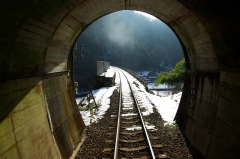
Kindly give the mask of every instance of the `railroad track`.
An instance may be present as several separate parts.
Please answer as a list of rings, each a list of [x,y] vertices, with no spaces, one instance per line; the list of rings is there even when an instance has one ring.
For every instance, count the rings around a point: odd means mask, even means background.
[[[145,108],[142,100],[135,88],[138,84],[134,84],[127,79],[129,75],[125,72],[119,69],[115,68],[117,74],[120,78],[120,86],[118,87],[119,93],[119,99],[118,104],[116,103],[114,107],[111,107],[111,119],[110,123],[108,127],[108,132],[107,137],[105,141],[105,146],[107,146],[103,148],[103,153],[105,153],[106,158],[115,158],[113,159],[121,158],[125,159],[127,158],[144,159],[153,158],[151,159],[160,158],[168,158],[168,156],[164,154],[161,149],[164,146],[160,143],[158,143],[158,136],[154,136],[157,130],[153,128],[155,123],[151,123],[151,117],[142,115]]]

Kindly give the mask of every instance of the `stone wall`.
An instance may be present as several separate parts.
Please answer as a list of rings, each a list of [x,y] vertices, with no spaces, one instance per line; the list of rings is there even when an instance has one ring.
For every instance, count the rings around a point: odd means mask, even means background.
[[[238,114],[240,112],[238,104],[240,100],[238,96],[238,92],[240,89],[238,81],[240,77],[238,73],[229,73],[225,72],[215,73],[191,71],[188,71],[187,78],[185,82],[184,90],[183,94],[178,111],[176,116],[177,122],[182,130],[193,146],[197,148],[205,158],[238,158],[240,154],[238,150],[240,148],[238,143],[240,143],[239,134],[240,131],[238,122],[240,118]]]
[[[50,78],[46,76],[43,82],[45,97],[47,104],[47,111],[49,119],[50,127],[51,132],[58,147],[59,152],[62,158],[68,158],[80,140],[81,135],[85,127],[79,111],[75,101],[75,94],[73,86],[70,79],[71,79],[70,74],[68,76],[68,72],[64,73],[66,74],[62,74]]]
[[[49,128],[49,124],[47,116],[46,103],[44,99],[44,95],[42,87],[43,83],[41,80],[41,77],[35,77],[33,78],[29,78],[13,80],[8,81],[0,84],[1,88],[0,98],[1,108],[1,113],[3,110],[5,111],[4,116],[6,118],[1,118],[0,129],[0,158],[39,158],[58,158],[58,156],[54,142]]]
[[[240,87],[240,73],[221,72],[220,74],[219,97],[218,95],[217,111],[215,117],[215,122],[212,129],[211,138],[208,149],[207,158],[239,158],[240,154],[240,144],[239,146],[240,140],[240,125],[239,123],[240,119],[239,112],[240,114],[240,109],[239,105],[240,101],[239,95]]]
[[[188,73],[180,106],[176,117],[181,128],[191,143],[207,158],[239,158],[239,137],[240,131],[238,122],[240,111],[239,107],[240,55],[239,39],[240,35],[238,16],[240,5],[239,1],[235,0],[230,1],[224,0],[215,1],[211,0],[119,0],[115,1],[97,0],[53,0],[49,1],[45,0],[38,1],[32,0],[26,1],[11,0],[0,2],[0,105],[0,158],[51,158],[63,156],[67,156],[60,148],[55,147],[56,138],[64,138],[64,147],[68,147],[67,153],[69,153],[73,146],[80,137],[76,134],[71,134],[73,129],[78,126],[77,132],[81,132],[84,124],[80,129],[78,123],[71,122],[76,116],[74,112],[76,104],[72,95],[72,85],[67,75],[60,74],[70,69],[71,49],[80,33],[89,25],[97,19],[112,12],[128,9],[142,11],[153,15],[165,22],[175,32],[183,47],[187,65]],[[55,108],[59,110],[59,116],[52,116],[46,113],[51,111],[55,112]],[[54,77],[45,78],[45,74],[60,73],[58,78]],[[55,117],[62,120],[54,125]],[[55,85],[50,82],[54,81],[62,83]],[[60,110],[56,105],[60,105],[64,111]],[[63,112],[68,113],[66,117]],[[81,119],[77,114],[79,120],[81,123]],[[51,118],[53,125],[49,122]],[[67,131],[69,124],[71,128]]]
[[[80,114],[76,105],[74,92],[71,81],[66,74],[56,74],[56,76],[33,77],[7,81],[0,84],[1,121],[0,124],[0,158],[22,158],[26,159],[35,158],[67,158],[71,155],[72,151],[79,141],[81,134],[85,127]]]

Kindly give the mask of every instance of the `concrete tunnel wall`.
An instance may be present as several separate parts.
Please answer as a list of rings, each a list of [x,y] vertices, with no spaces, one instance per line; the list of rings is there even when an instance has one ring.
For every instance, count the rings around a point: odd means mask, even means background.
[[[176,118],[180,128],[192,145],[198,149],[205,158],[238,158],[240,154],[239,140],[240,130],[239,120],[240,104],[239,92],[240,88],[240,71],[239,26],[237,15],[239,5],[239,1],[213,0],[197,0],[193,1],[187,0],[92,0],[54,0],[50,1],[46,0],[37,1],[33,0],[24,1],[11,0],[0,2],[0,58],[0,104],[0,158],[67,158],[80,139],[80,135],[84,128],[84,124],[79,113],[76,108],[76,103],[74,99],[74,91],[71,78],[72,74],[70,67],[71,49],[80,33],[95,20],[109,13],[120,10],[138,10],[151,14],[165,22],[175,32],[183,46],[187,63],[187,76],[185,81],[184,90]]]

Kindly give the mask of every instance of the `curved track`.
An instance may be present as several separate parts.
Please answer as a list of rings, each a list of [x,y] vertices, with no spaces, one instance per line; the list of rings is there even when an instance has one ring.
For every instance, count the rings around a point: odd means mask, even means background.
[[[151,124],[151,119],[143,116],[141,110],[143,105],[141,99],[141,98],[135,88],[136,84],[134,85],[132,81],[128,80],[130,75],[120,69],[115,68],[120,80],[120,84],[118,88],[119,92],[119,102],[117,106],[111,110],[111,125],[108,126],[113,130],[108,134],[111,134],[111,140],[105,140],[109,143],[107,148],[104,148],[103,152],[108,153],[110,158],[118,159],[119,158],[129,158],[142,159],[153,158],[151,159],[160,158],[167,158],[167,156],[162,155],[155,156],[154,149],[158,149],[162,148],[162,144],[156,144],[152,146],[151,141],[155,139],[154,135],[148,135],[155,130],[148,130],[146,123]],[[114,145],[114,148],[110,148],[110,145]],[[114,134],[116,135],[114,140]],[[159,151],[155,152],[158,153]]]
[[[152,147],[146,128],[139,106],[139,100],[137,100],[137,93],[134,93],[133,89],[124,72],[119,69],[116,69],[120,77],[121,81],[120,95],[122,95],[119,106],[118,120],[115,144],[114,157],[116,159],[118,158],[118,151],[124,151],[127,153],[131,152],[132,154],[136,153],[139,154],[139,151],[142,151],[152,158],[155,159],[154,153],[153,152]],[[139,132],[135,134],[134,133],[126,132],[121,130],[122,128],[120,127],[130,128],[127,130],[131,130],[133,131],[136,127],[136,129],[141,130],[141,136],[139,136]],[[142,150],[149,149],[149,154],[148,154]],[[130,156],[133,157],[146,157],[147,159],[147,156]],[[121,118],[123,118],[123,120],[128,120],[125,122],[121,122]],[[120,110],[122,109],[126,109],[125,114],[123,113],[125,112]],[[136,146],[131,143],[139,143]],[[119,142],[123,142],[125,144],[119,144]],[[139,124],[137,126],[137,128],[135,124]],[[129,140],[125,140],[126,137]],[[126,147],[122,147],[125,146],[126,144]],[[121,136],[118,135],[121,134]]]

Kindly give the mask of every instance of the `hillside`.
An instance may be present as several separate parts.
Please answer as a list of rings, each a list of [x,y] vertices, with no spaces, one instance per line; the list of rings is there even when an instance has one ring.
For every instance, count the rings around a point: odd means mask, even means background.
[[[183,58],[183,52],[180,44],[176,36],[168,26],[161,21],[156,19],[154,20],[133,11],[119,11],[100,18],[93,23],[82,33],[77,41],[77,49],[74,50],[75,62],[74,60],[75,80],[81,85],[85,85],[87,80],[93,83],[96,72],[96,61],[101,60],[107,60],[111,61],[111,65],[125,67],[135,71],[150,70],[155,70],[158,72],[169,71],[176,63],[176,62]]]

